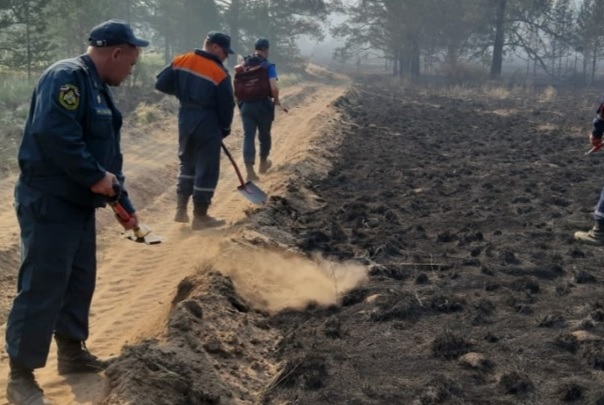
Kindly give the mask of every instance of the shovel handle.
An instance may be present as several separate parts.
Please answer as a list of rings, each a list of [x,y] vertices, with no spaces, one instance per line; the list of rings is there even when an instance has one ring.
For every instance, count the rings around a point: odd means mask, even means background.
[[[236,172],[238,178],[242,187],[245,187],[246,184],[236,163],[234,159],[229,151],[226,147],[224,143],[222,141],[221,146],[222,148],[225,153],[233,166]]]
[[[600,143],[600,144],[594,146],[585,154],[588,155],[598,151],[599,150],[604,146],[604,143]]]

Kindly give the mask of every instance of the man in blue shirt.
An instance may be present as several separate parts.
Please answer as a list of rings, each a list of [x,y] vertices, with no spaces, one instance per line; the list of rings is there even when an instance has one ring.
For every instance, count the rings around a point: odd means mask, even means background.
[[[149,45],[147,41],[136,38],[130,26],[125,21],[111,20],[94,27],[89,36],[89,48],[85,55],[55,63],[42,74],[34,90],[22,141],[18,153],[20,174],[15,191],[15,208],[21,232],[22,258],[18,280],[18,292],[8,316],[6,335],[6,343],[10,364],[10,373],[7,388],[7,399],[14,404],[49,404],[34,377],[33,370],[45,366],[53,334],[58,348],[58,374],[100,372],[108,364],[87,351],[85,344],[89,333],[89,311],[96,280],[96,248],[95,209],[106,205],[108,198],[117,198],[133,218],[127,222],[118,221],[127,231],[137,226],[138,220],[127,193],[123,188],[122,157],[120,142],[122,115],[115,104],[109,86],[118,86],[131,72],[139,57],[140,48]],[[122,191],[119,196],[115,196],[115,183],[120,183]]]
[[[243,67],[262,65],[266,67],[270,89],[269,95],[257,100],[238,100],[238,106],[240,110],[244,133],[243,156],[247,172],[247,181],[253,181],[259,179],[254,169],[256,157],[255,139],[257,131],[260,149],[259,154],[260,158],[259,171],[262,175],[271,167],[272,163],[268,158],[270,153],[272,143],[271,134],[271,129],[275,114],[275,106],[279,106],[287,113],[287,108],[282,106],[279,96],[278,78],[276,66],[268,60],[269,50],[269,41],[262,37],[255,42],[254,53],[244,58]]]

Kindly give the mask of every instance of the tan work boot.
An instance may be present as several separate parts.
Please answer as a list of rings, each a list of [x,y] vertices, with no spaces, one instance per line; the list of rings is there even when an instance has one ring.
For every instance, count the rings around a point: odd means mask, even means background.
[[[16,405],[52,405],[52,403],[44,397],[43,391],[38,384],[34,377],[33,370],[19,367],[10,360],[10,368],[11,368],[6,390],[6,397],[9,403]]]
[[[253,164],[246,164],[247,177],[246,181],[255,181],[259,180],[259,178],[255,172]]]
[[[270,167],[272,166],[272,162],[270,160],[266,159],[262,159],[260,162],[259,169],[259,173],[263,174],[267,172]]]
[[[102,360],[90,353],[86,347],[85,342],[59,336],[55,335],[55,339],[58,348],[57,357],[58,374],[62,375],[78,373],[97,373],[106,369],[110,362]]]
[[[577,241],[580,241],[589,244],[593,245],[600,246],[604,245],[604,231],[603,226],[596,222],[592,228],[588,231],[579,231],[575,232],[574,237]]]
[[[196,205],[194,208],[194,215],[191,227],[193,231],[195,231],[222,226],[226,223],[224,220],[212,217],[207,214],[209,206],[207,205]]]
[[[182,223],[189,223],[190,219],[187,213],[188,202],[190,197],[186,195],[178,194],[177,197],[177,207],[174,219],[175,222]]]

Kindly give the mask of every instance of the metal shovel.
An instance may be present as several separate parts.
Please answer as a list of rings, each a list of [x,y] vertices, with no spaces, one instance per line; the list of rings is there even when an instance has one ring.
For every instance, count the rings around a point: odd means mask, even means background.
[[[246,182],[244,180],[236,163],[231,154],[223,143],[221,143],[222,148],[232,164],[236,172],[238,178],[241,185],[236,189],[239,191],[251,202],[255,204],[263,204],[267,201],[267,197],[266,193],[257,186],[250,181]]]
[[[145,224],[141,224],[135,228],[126,235],[127,238],[133,241],[140,243],[144,243],[148,245],[158,244],[163,242],[163,237],[152,233],[151,229]]]

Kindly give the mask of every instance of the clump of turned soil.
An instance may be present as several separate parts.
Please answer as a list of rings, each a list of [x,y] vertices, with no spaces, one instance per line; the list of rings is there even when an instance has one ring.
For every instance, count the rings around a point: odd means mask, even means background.
[[[112,393],[103,403],[108,404],[129,402],[142,405],[209,404],[253,403],[256,394],[275,373],[275,365],[271,360],[270,349],[279,336],[268,324],[268,316],[251,308],[236,292],[231,280],[217,272],[205,269],[197,275],[182,280],[172,304],[173,308],[167,321],[165,336],[125,348],[122,354],[106,371]]]

